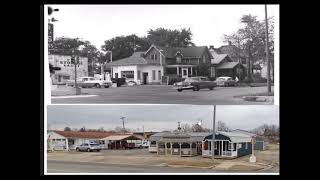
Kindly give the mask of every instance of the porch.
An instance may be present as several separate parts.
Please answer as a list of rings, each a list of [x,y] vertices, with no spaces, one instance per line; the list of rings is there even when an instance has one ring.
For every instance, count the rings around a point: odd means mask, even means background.
[[[165,68],[165,76],[174,77],[180,77],[184,78],[188,77],[197,76],[198,72],[197,71],[197,65],[182,65],[178,64],[176,65],[166,65]]]
[[[214,158],[228,158],[232,159],[237,157],[237,143],[233,143],[227,140],[217,140],[215,141],[214,150]],[[205,157],[212,157],[212,150],[211,143],[212,145],[212,140],[206,140],[202,142],[202,148],[203,146],[202,152],[202,156]]]

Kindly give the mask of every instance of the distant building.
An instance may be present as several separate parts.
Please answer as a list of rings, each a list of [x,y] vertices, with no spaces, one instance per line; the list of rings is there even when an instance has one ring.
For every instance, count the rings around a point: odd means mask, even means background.
[[[53,76],[52,77],[52,84],[66,84],[66,81],[74,79],[75,75],[74,66],[75,65],[71,64],[71,56],[65,55],[50,54],[48,55],[49,61],[49,63],[53,65],[55,67],[59,67],[60,69],[61,70],[56,70]],[[86,57],[80,57],[80,63],[77,67],[77,77],[88,76],[88,58]]]

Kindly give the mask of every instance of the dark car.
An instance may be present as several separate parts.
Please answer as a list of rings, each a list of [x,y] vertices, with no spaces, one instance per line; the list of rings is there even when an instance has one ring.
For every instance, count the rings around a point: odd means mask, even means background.
[[[185,81],[179,82],[174,84],[175,87],[173,88],[180,92],[187,89],[191,89],[195,91],[199,91],[201,89],[207,89],[207,88],[211,90],[216,86],[216,83],[214,81],[210,81],[207,77],[198,76],[194,77],[189,77],[184,80]]]

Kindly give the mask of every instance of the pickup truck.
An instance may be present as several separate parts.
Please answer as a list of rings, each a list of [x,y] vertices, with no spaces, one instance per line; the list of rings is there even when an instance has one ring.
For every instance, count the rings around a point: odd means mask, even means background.
[[[113,85],[111,81],[108,81],[96,79],[93,77],[80,77],[78,78],[77,79],[77,86],[80,87],[85,88],[89,88],[94,87],[99,88],[103,87],[107,88]],[[74,86],[75,83],[74,80],[68,80],[66,84],[68,85],[66,86]]]
[[[216,85],[217,84],[213,81],[210,81],[207,77],[197,76],[195,77],[189,77],[184,80],[185,81],[179,82],[174,84],[174,89],[175,89],[179,92],[181,92],[183,90],[191,89],[194,91],[199,91],[200,89],[204,89],[209,88],[207,89],[212,90]]]

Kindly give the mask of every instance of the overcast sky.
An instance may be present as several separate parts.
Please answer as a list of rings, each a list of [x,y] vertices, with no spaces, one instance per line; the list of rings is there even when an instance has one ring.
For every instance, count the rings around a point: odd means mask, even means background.
[[[177,128],[178,120],[182,124],[186,123],[193,124],[197,123],[201,119],[205,128],[212,128],[213,106],[197,105],[48,105],[48,129],[62,130],[67,126],[74,128],[80,128],[84,126],[87,128],[94,128],[96,129],[102,127],[106,130],[111,130],[118,126],[122,127],[122,122],[119,117],[125,117],[125,128],[138,129],[142,132],[142,125],[145,131],[154,131],[173,130]],[[249,130],[264,124],[272,124],[279,125],[279,115],[278,106],[265,105],[260,105],[256,106],[252,105],[247,106],[243,105],[232,106],[231,104],[226,106],[217,106],[216,117],[216,121],[223,121],[232,129],[241,128],[239,129]]]
[[[52,16],[59,21],[54,23],[54,37],[62,37],[62,36],[74,38],[78,37],[89,41],[99,49],[104,43],[104,41],[117,36],[135,34],[139,36],[146,36],[148,30],[155,29],[160,27],[172,29],[190,28],[193,34],[193,42],[198,46],[207,46],[212,45],[219,47],[224,44],[222,41],[223,34],[230,34],[236,31],[240,26],[240,19],[243,15],[250,14],[258,17],[259,21],[264,19],[264,5],[51,5],[51,7],[60,9],[58,12],[54,12]],[[268,17],[274,16],[276,22],[279,15],[279,5],[268,5]]]

